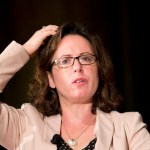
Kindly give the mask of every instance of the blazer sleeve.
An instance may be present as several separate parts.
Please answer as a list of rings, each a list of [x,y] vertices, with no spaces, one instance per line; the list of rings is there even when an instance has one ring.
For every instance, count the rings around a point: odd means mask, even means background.
[[[126,137],[128,144],[129,149],[132,150],[150,150],[150,134],[148,130],[147,131],[147,126],[143,121],[143,119],[140,113],[136,112],[128,112],[120,114],[116,112],[114,112],[112,117],[115,121],[114,122],[116,127],[119,129],[120,123],[125,132]],[[121,134],[122,132],[118,130],[118,134]]]
[[[0,55],[0,92],[1,94],[3,90],[9,80],[13,77],[15,73],[19,70],[26,64],[29,59],[29,56],[27,52],[22,46],[23,45],[21,45],[14,41],[12,41]]]
[[[22,138],[22,137],[26,130],[27,122],[27,117],[24,111],[20,109],[16,109],[13,107],[6,105],[8,104],[2,103],[1,104],[0,121],[0,145],[1,145],[7,149],[12,150],[17,148],[19,144],[19,142]]]
[[[25,117],[21,117],[25,115],[24,114],[23,112],[12,107],[2,103],[1,101],[0,104],[0,145],[1,145],[9,149],[13,149],[19,140],[19,136],[21,135],[24,130],[25,124]],[[21,45],[14,41],[12,41],[0,55],[0,93],[1,93],[8,82],[14,75],[20,69],[26,64],[29,59],[29,56],[26,50]]]

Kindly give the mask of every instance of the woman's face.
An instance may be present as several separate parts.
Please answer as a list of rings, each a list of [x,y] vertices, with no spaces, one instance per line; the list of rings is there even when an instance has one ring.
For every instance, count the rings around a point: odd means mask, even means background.
[[[65,100],[76,103],[88,103],[92,101],[92,98],[96,91],[98,87],[99,78],[98,75],[98,70],[96,62],[92,64],[88,65],[81,65],[77,59],[75,59],[74,64],[71,66],[65,68],[61,68],[54,64],[52,68],[52,72],[48,74],[49,82],[50,87],[55,88],[56,88],[57,91],[59,96],[60,101]],[[92,50],[92,48],[89,42],[83,37],[79,35],[67,35],[61,40],[55,53],[53,57],[53,61],[61,57],[71,56],[72,57],[76,57],[80,56],[84,54],[93,54],[91,48]]]

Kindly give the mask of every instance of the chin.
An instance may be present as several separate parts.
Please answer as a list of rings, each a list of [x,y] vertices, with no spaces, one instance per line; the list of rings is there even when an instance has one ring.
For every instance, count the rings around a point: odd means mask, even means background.
[[[82,99],[86,99],[84,100],[89,99],[87,100],[92,99],[92,96],[90,96],[86,93],[84,93],[80,94],[82,93],[75,95],[72,97],[75,99],[79,99],[77,100]]]

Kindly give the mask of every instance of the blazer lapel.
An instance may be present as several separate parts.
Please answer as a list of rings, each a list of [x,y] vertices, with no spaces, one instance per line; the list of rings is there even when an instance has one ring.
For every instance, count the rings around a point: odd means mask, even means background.
[[[56,134],[60,134],[61,119],[61,116],[59,115],[55,116],[53,116],[45,118],[44,123],[45,121],[45,134],[44,139],[46,142],[51,144],[51,150],[56,150],[56,145],[55,145],[50,142],[54,135]]]
[[[95,127],[94,132],[97,138],[97,141],[95,146],[95,150],[103,149],[108,150],[110,150],[112,141],[113,131],[114,131],[113,128],[113,123],[111,118],[109,114],[110,113],[104,113],[103,111],[97,110],[96,119],[96,123]]]

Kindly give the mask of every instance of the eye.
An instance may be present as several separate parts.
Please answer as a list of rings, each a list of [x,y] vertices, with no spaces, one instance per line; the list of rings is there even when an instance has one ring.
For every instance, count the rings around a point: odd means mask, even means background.
[[[63,57],[65,58],[61,58],[59,61],[59,62],[61,65],[70,64],[71,60],[71,58],[69,57]]]
[[[82,61],[87,61],[85,62],[89,61],[87,62],[91,61],[91,57],[88,55],[84,56],[82,56],[80,57]]]

